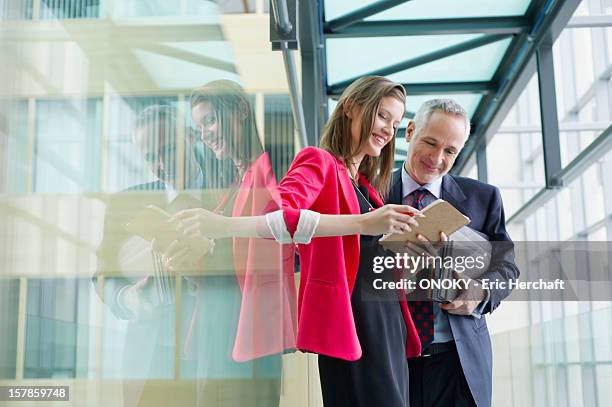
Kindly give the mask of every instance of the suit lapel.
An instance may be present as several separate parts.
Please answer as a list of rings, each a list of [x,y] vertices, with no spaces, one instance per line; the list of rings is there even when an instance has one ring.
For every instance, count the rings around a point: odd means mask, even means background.
[[[392,178],[392,182],[388,197],[386,202],[393,204],[402,204],[402,190],[401,169],[394,172]]]
[[[448,174],[444,176],[442,181],[441,198],[448,202],[456,208],[462,213],[467,216],[469,215],[462,204],[467,198],[462,189],[457,183],[452,176]]]

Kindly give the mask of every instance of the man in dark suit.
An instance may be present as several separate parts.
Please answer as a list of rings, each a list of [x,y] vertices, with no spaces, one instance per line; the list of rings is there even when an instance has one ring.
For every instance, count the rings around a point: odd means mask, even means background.
[[[437,199],[444,199],[470,218],[469,228],[487,237],[492,244],[491,260],[488,269],[481,278],[493,281],[507,281],[518,277],[519,271],[514,262],[513,245],[506,230],[503,206],[499,190],[495,187],[475,180],[447,174],[465,143],[470,132],[469,119],[465,110],[452,99],[434,99],[423,104],[406,130],[406,139],[409,143],[409,150],[403,168],[394,173],[388,203],[407,204],[421,208]],[[492,349],[484,314],[491,312],[497,308],[502,300],[510,294],[510,289],[483,289],[478,280],[470,280],[470,285],[452,303],[440,304],[429,301],[410,301],[411,314],[419,333],[423,349],[421,356],[409,360],[410,376],[410,406],[415,407],[439,405],[450,406],[490,406],[492,395]],[[424,241],[422,247],[431,250],[431,242]]]

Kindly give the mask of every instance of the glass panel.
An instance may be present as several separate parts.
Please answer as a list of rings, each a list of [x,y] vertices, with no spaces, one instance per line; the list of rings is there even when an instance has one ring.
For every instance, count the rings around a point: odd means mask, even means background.
[[[145,317],[133,317],[126,314],[119,304],[119,290],[127,288],[139,279],[130,280],[119,278],[109,278],[104,285],[104,300],[107,305],[104,309],[104,322],[103,345],[106,357],[102,360],[102,377],[109,379],[158,379],[174,377],[176,338],[175,340],[176,325],[175,321],[176,307],[173,303],[163,305],[159,303],[159,298],[154,299],[156,287],[152,280],[143,287],[143,297],[151,300],[151,306],[156,306],[155,311],[151,312]]]
[[[586,219],[586,225],[589,226],[605,218],[606,216],[605,210],[604,193],[602,182],[602,167],[600,163],[595,163],[586,170],[582,176],[583,187],[585,191],[588,191],[588,197],[584,199]]]
[[[555,69],[555,79],[559,120],[562,165],[566,166],[591,144],[610,125],[609,78],[601,75],[609,68],[609,34],[605,28],[581,28],[577,29],[565,29],[554,45]],[[564,404],[566,399],[555,398],[563,394],[562,388],[567,388],[567,405],[595,405],[609,395],[598,386],[608,389],[612,383],[607,368],[611,361],[610,318],[612,308],[609,301],[585,302],[565,303],[560,311],[565,315],[561,318],[551,319],[549,323],[563,326],[563,334],[543,341],[543,347],[556,350],[548,355],[546,373],[548,379],[545,383],[535,380],[536,397],[543,405]],[[612,212],[610,196],[609,162],[610,152],[604,158],[588,166],[580,176],[558,192],[554,199],[543,205],[532,215],[526,219],[525,224],[534,226],[527,228],[526,238],[533,240],[578,240],[601,241],[609,240],[610,216]],[[533,124],[521,125],[520,104],[537,99],[537,93],[532,93],[528,100],[519,99],[516,115],[501,127],[519,134],[538,130]],[[583,16],[601,13],[601,1],[582,2],[575,14]],[[556,347],[555,342],[562,338],[563,350]],[[532,312],[541,305],[533,302],[530,306]],[[568,377],[562,381],[558,379],[564,374]],[[540,391],[539,384],[547,387]],[[519,125],[513,129],[513,122]],[[603,269],[610,269],[605,263]],[[564,63],[569,60],[575,63]]]
[[[233,56],[227,44],[214,41],[206,44],[188,41],[181,44],[169,43],[160,44],[152,48],[147,46],[136,47],[132,50],[128,50],[130,56],[142,71],[142,75],[151,82],[156,89],[165,90],[173,89],[194,88],[203,83],[224,78],[241,84],[240,78],[233,63],[226,62],[232,60]],[[175,72],[181,72],[181,75],[176,75]]]
[[[235,155],[237,145],[254,147],[239,152],[267,152],[278,179],[285,170],[296,147],[284,67],[279,54],[270,52],[268,13],[239,14],[267,8],[268,1],[136,0],[0,0],[0,31],[12,35],[0,37],[0,85],[0,360],[0,378],[12,384],[56,383],[70,386],[72,403],[86,406],[227,405],[303,406],[322,405],[315,356],[293,351],[292,326],[296,303],[289,293],[295,287],[293,269],[288,268],[287,284],[276,286],[282,256],[293,265],[293,256],[259,243],[241,253],[239,240],[215,239],[214,251],[202,241],[195,252],[199,257],[170,270],[167,250],[176,228],[162,222],[154,224],[155,240],[143,237],[154,223],[147,217],[137,232],[126,226],[151,204],[170,216],[186,208],[202,208],[231,215],[247,208],[258,215],[269,199],[241,207],[235,203],[257,189],[244,182],[257,173],[253,159],[263,155]],[[525,327],[494,335],[495,379],[494,405],[581,405],[606,404],[609,384],[610,344],[611,304],[532,304],[521,313]],[[580,47],[571,58],[563,46],[557,59],[572,62],[563,66],[582,78],[562,80],[560,114],[564,162],[569,162],[601,133],[601,124],[609,120],[601,89],[586,98],[602,71],[601,61],[610,61],[610,32],[579,34],[567,41],[571,47]],[[609,168],[596,165],[524,223],[529,239],[580,236],[589,239],[609,238]],[[521,192],[514,209],[540,187],[542,162],[536,88],[529,84],[529,96],[519,100],[493,142],[487,158],[506,200],[517,179]],[[477,37],[466,35],[413,38],[357,39],[354,44],[330,39],[330,84]],[[488,79],[506,43],[501,42],[398,74],[398,79],[409,81]],[[529,2],[480,0],[431,2],[415,0],[372,18],[433,18],[524,14]],[[249,275],[235,263],[245,253],[269,266]],[[472,115],[482,95],[447,95],[456,98]],[[191,103],[195,89],[207,84],[209,93],[200,96],[213,107]],[[245,290],[244,279],[263,277],[262,292]],[[336,16],[367,3],[338,1]],[[149,125],[145,147],[164,147],[141,150],[134,134]],[[407,107],[413,113],[429,95],[408,96]],[[232,79],[234,92],[210,85],[210,81]],[[407,146],[399,134],[397,157],[403,160]],[[252,343],[274,346],[254,355]],[[439,63],[457,65],[444,75]],[[264,298],[263,304],[253,304],[253,292]],[[495,313],[492,318],[505,325],[504,315]],[[582,99],[571,120],[568,111]],[[519,177],[507,180],[505,170]],[[470,69],[469,59],[481,61]],[[609,78],[598,81],[609,87]]]
[[[606,308],[586,312],[579,315],[559,317],[544,323],[533,322],[527,327],[503,332],[492,335],[494,378],[494,383],[499,383],[493,395],[493,405],[507,405],[507,399],[513,399],[512,406],[533,405],[539,406],[574,405],[593,406],[596,402],[593,394],[599,386],[609,387],[610,373],[607,368],[612,360],[609,353],[612,342],[609,329],[612,310],[608,301]],[[603,348],[602,357],[594,361],[589,356],[592,349]],[[598,392],[601,396],[608,395],[607,390]],[[568,334],[555,335],[561,329]],[[538,304],[532,302],[532,308]]]
[[[328,116],[330,116],[335,108],[337,104],[337,101],[333,99],[329,98],[328,99],[328,104],[327,102],[328,110]]]
[[[405,138],[405,127],[401,127],[396,135],[395,148],[396,146],[395,154],[394,158],[397,164],[401,165],[405,160],[407,155],[409,144]]]
[[[175,2],[169,2],[161,0],[122,0],[113,2],[113,18],[153,17],[184,16],[197,16],[200,22],[204,18],[204,22],[212,23],[211,17],[216,17],[220,14],[233,14],[254,13],[256,6],[256,0],[222,0],[218,1],[202,0],[182,0]]]
[[[111,191],[117,191],[144,184],[155,180],[155,174],[151,173],[133,141],[138,116],[149,106],[166,106],[176,109],[177,97],[125,97],[116,96],[111,99],[110,106],[110,121],[108,138],[109,160],[106,190]],[[175,127],[178,121],[174,120]]]
[[[326,40],[326,56],[328,81],[330,85],[338,82],[362,75],[368,72],[385,67],[473,39],[482,36],[478,35],[450,35],[395,37],[373,38],[334,38]]]
[[[255,6],[256,0],[219,0],[218,3],[222,11],[222,12],[230,14],[249,13],[255,12]],[[267,0],[264,4],[268,4]]]
[[[95,321],[90,313],[90,281],[73,279],[29,279],[28,284],[28,296],[26,317],[24,378],[55,378],[90,377],[89,353],[95,349]]]
[[[402,83],[452,82],[471,81],[487,81],[491,79],[508,47],[511,40],[507,39],[468,51],[444,58],[407,70],[393,74],[388,76],[389,79]],[[450,65],[454,68],[449,69]]]
[[[502,1],[474,0],[441,0],[434,3],[427,0],[412,0],[370,17],[371,20],[412,19],[434,19],[468,17],[480,17],[514,15],[523,15],[530,4],[530,0],[510,0]],[[369,0],[359,0],[348,2],[341,0],[327,0],[325,4],[325,19],[329,21],[355,10],[371,4]]]
[[[20,20],[31,19],[32,17],[32,5],[34,0],[0,0],[0,21]]]
[[[21,193],[26,192],[30,185],[29,181],[31,174],[27,164],[28,154],[28,150],[32,148],[28,141],[27,126],[27,110],[28,102],[23,100],[7,101],[9,100],[0,100],[0,104],[8,113],[3,127],[0,127],[0,150],[7,151],[6,160],[0,160],[0,167],[3,173],[0,177],[0,192]]]
[[[18,326],[19,288],[19,280],[0,278],[0,342],[3,346],[0,346],[0,379],[15,379],[16,375],[16,363]]]
[[[148,17],[191,16],[199,16],[198,23],[203,24],[214,22],[220,13],[220,5],[212,1],[188,0],[182,0],[179,2],[170,2],[162,0],[122,0],[120,1],[112,1],[113,13],[112,12],[113,19],[136,18]]]
[[[565,167],[582,151],[590,145],[610,124],[612,116],[610,114],[609,82],[605,72],[609,69],[610,61],[609,54],[606,50],[606,44],[612,44],[609,37],[612,28],[578,28],[576,29],[565,29],[554,44],[555,72],[555,79],[558,104],[562,163]],[[560,62],[568,60],[575,62],[569,64]]]
[[[39,192],[91,192],[99,190],[100,172],[100,154],[101,110],[102,104],[100,99],[89,99],[87,100],[42,100],[37,102],[36,139],[36,166],[34,176],[34,191]]]
[[[601,365],[596,368],[597,387],[598,391],[598,396],[597,400],[599,405],[605,405],[612,397],[612,365]],[[612,13],[612,5],[610,8]]]
[[[100,15],[100,0],[40,0],[40,19],[66,19],[89,18],[98,18]]]
[[[188,248],[189,255],[176,269],[168,266],[170,244],[179,241],[176,221],[165,221],[183,209],[205,208],[231,217],[236,212],[258,215],[276,207],[272,166],[283,172],[296,151],[285,69],[280,54],[270,52],[268,13],[240,14],[266,8],[263,1],[142,0],[90,1],[0,1],[1,23],[0,50],[5,57],[0,65],[0,297],[0,378],[12,384],[34,384],[43,378],[49,383],[71,386],[71,403],[90,406],[221,405],[280,405],[282,376],[283,402],[295,406],[318,395],[302,392],[311,374],[308,357],[294,351],[295,285],[293,267],[292,252],[286,255],[274,241],[244,243],[230,239],[201,240]],[[256,289],[243,295],[245,275]],[[33,18],[25,24],[5,20]],[[29,288],[20,292],[20,280]],[[264,141],[270,153],[264,157]]]
[[[470,117],[473,115],[482,97],[481,95],[463,94],[437,94],[435,95],[420,95],[414,96],[408,95],[406,103],[406,108],[408,112],[416,112],[421,105],[426,101],[435,98],[449,98],[453,99],[465,109]]]
[[[499,187],[503,198],[507,219],[545,185],[543,165],[542,143],[539,113],[539,103],[537,75],[533,76],[527,87],[519,97],[517,102],[508,114],[497,134],[493,136],[487,147],[488,181]]]
[[[272,157],[272,165],[275,175],[280,179],[286,172],[295,154],[295,135],[293,118],[289,95],[265,95],[264,101],[265,121],[265,149]]]
[[[572,205],[571,192],[569,188],[565,188],[560,191],[556,198],[557,210],[558,215],[559,235],[559,240],[568,240],[574,237],[574,212],[572,209]]]
[[[460,175],[470,178],[474,179],[478,179],[478,167],[475,156],[472,156],[468,161],[465,167],[464,168],[464,173]]]

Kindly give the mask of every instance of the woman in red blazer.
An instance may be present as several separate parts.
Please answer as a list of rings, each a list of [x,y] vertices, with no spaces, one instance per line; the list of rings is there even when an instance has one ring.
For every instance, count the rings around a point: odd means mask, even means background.
[[[199,234],[214,238],[232,236],[275,238],[279,242],[297,244],[300,261],[300,284],[298,298],[298,326],[296,348],[319,354],[319,367],[325,405],[408,406],[408,374],[406,358],[420,354],[420,342],[408,311],[403,293],[394,293],[394,302],[388,298],[367,301],[362,296],[372,275],[372,256],[385,254],[377,242],[379,234],[405,231],[417,222],[403,212],[419,212],[409,206],[399,205],[383,205],[382,198],[388,191],[394,155],[394,135],[404,112],[405,92],[402,86],[381,77],[364,77],[351,84],[343,94],[323,132],[321,148],[309,147],[300,151],[278,187],[282,209],[264,216],[226,217],[200,209],[186,210],[176,216],[179,230],[188,235]]]

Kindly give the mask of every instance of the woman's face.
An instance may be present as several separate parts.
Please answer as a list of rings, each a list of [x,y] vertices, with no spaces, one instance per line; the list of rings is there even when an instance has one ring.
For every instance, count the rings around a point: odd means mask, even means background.
[[[200,131],[201,141],[207,145],[214,153],[217,159],[221,159],[228,158],[230,155],[228,143],[223,137],[221,131],[220,124],[218,120],[217,115],[211,103],[207,101],[203,101],[194,106],[191,111],[193,120],[197,125]]]
[[[363,154],[374,157],[380,156],[382,149],[391,141],[402,118],[404,111],[404,105],[397,99],[391,96],[387,96],[382,98],[374,120],[372,131],[367,142],[363,148],[358,154]],[[363,125],[363,115],[361,111],[357,111],[352,114],[351,134],[353,145],[358,145],[360,141],[362,125]]]

